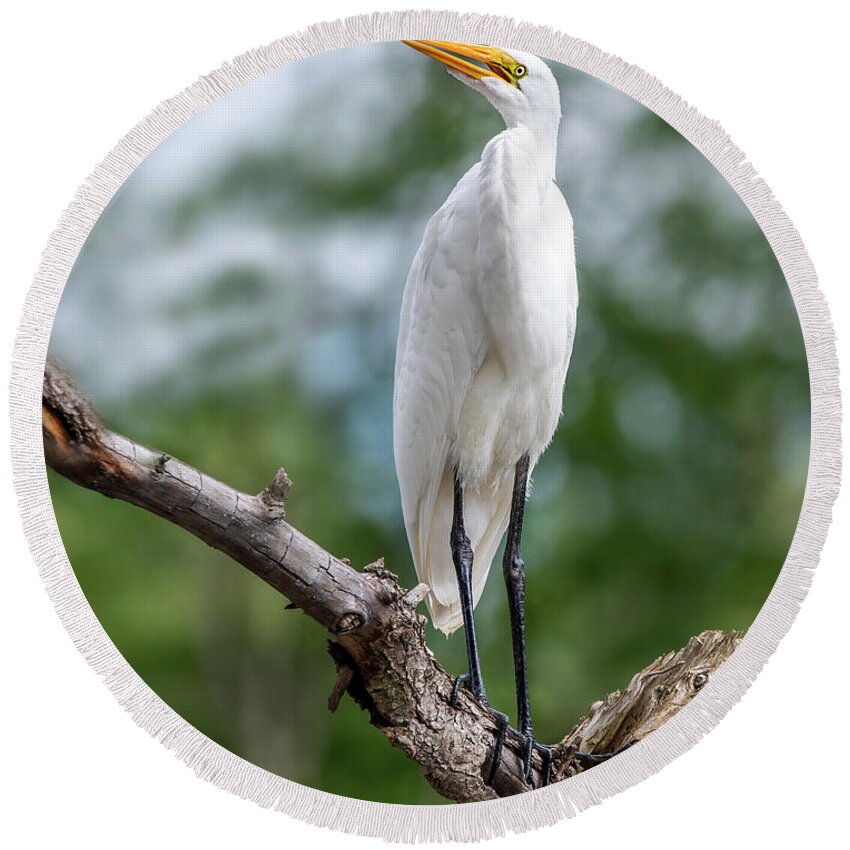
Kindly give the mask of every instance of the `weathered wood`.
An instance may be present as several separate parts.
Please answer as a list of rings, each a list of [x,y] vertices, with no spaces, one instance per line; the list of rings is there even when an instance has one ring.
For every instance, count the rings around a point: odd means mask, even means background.
[[[657,729],[695,696],[708,682],[711,675],[738,645],[742,636],[739,632],[705,631],[690,639],[687,645],[678,651],[668,652],[634,675],[628,686],[591,705],[587,714],[553,750],[554,775],[561,780],[593,766],[590,760],[575,757],[577,753],[595,754],[614,753],[642,739]]]
[[[173,522],[244,566],[325,627],[333,638],[330,648],[338,672],[328,705],[334,709],[345,690],[368,712],[372,723],[397,747],[420,765],[423,775],[441,795],[459,802],[479,801],[523,792],[531,788],[523,781],[520,760],[521,742],[510,732],[492,786],[486,785],[496,724],[491,714],[463,690],[455,706],[450,704],[453,680],[439,665],[425,643],[425,619],[415,610],[424,598],[424,585],[406,592],[380,561],[359,571],[328,552],[285,521],[284,514],[291,483],[282,469],[259,495],[243,494],[165,453],[150,450],[104,427],[89,402],[57,364],[47,361],[43,395],[43,430],[46,461],[55,471],[79,485],[138,506]],[[554,749],[556,780],[591,766],[576,753],[605,753],[645,736],[692,698],[705,678],[736,646],[738,635],[706,631],[677,653],[670,653],[635,675],[629,687],[592,706],[589,715]],[[541,762],[535,753],[533,788],[541,785]]]

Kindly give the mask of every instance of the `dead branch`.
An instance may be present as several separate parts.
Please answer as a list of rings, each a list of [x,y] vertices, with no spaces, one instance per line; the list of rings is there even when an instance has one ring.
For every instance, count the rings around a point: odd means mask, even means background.
[[[55,362],[47,361],[44,381],[42,419],[46,464],[78,485],[139,506],[181,527],[244,566],[325,627],[333,638],[329,649],[338,671],[329,702],[332,711],[346,691],[368,712],[371,722],[397,747],[420,765],[423,775],[441,795],[459,802],[480,801],[530,790],[521,777],[520,742],[510,733],[491,788],[487,783],[495,725],[492,715],[463,690],[456,706],[449,705],[453,680],[436,661],[424,640],[425,619],[415,610],[424,597],[422,586],[406,592],[380,560],[359,571],[329,553],[285,521],[284,510],[291,483],[282,469],[258,496],[241,493],[165,453],[153,451],[105,428],[87,399]],[[591,706],[589,714],[554,749],[555,779],[561,779],[592,765],[575,753],[607,753],[641,739],[689,701],[738,643],[739,634],[705,631],[677,653],[669,653],[635,675],[628,687]],[[541,785],[541,764],[536,754],[534,788]]]

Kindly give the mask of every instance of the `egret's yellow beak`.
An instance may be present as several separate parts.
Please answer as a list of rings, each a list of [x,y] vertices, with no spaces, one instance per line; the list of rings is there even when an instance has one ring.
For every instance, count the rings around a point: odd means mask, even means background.
[[[515,60],[502,50],[487,46],[445,41],[413,40],[404,40],[405,44],[457,71],[477,80],[487,77],[493,77],[512,85],[516,85],[506,69],[516,64]],[[475,64],[465,59],[472,59],[483,64]]]

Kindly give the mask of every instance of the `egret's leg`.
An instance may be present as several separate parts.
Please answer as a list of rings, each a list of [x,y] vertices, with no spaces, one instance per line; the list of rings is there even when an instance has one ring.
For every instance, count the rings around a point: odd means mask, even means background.
[[[474,622],[472,580],[473,553],[469,539],[465,531],[463,516],[463,489],[456,469],[454,479],[454,502],[453,519],[450,537],[450,545],[458,582],[461,608],[463,619],[469,670],[468,679],[460,679],[466,682],[476,699],[483,704],[488,704],[481,671]]]
[[[517,729],[525,742],[523,758],[527,781],[531,779],[532,773],[531,762],[533,749],[538,749],[545,765],[543,784],[547,784],[551,755],[548,748],[534,742],[530,709],[526,655],[524,607],[525,593],[525,567],[520,550],[523,520],[528,481],[529,455],[525,452],[516,465],[510,519],[503,564],[503,569],[507,590],[510,614],[518,715]]]
[[[450,541],[452,556],[457,575],[468,659],[469,673],[458,676],[454,684],[450,702],[454,705],[461,685],[466,684],[479,702],[488,707],[497,720],[496,738],[487,783],[492,785],[501,760],[504,741],[509,722],[507,716],[491,708],[488,702],[481,672],[474,621],[474,604],[472,586],[473,553],[469,539],[465,531],[463,519],[463,489],[456,469],[454,479],[454,507]]]

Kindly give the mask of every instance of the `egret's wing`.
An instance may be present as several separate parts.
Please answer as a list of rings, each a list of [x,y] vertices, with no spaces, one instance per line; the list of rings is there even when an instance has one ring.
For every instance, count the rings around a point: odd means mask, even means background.
[[[418,576],[432,588],[429,603],[433,615],[435,605],[456,606],[458,591],[450,556],[448,529],[440,533],[440,553],[428,553],[436,501],[440,498],[443,516],[452,503],[452,459],[449,454],[467,391],[486,354],[487,339],[483,315],[474,290],[475,266],[479,222],[475,193],[475,165],[458,184],[450,197],[429,222],[421,245],[413,261],[404,293],[396,361],[394,405],[394,452],[407,533]]]

